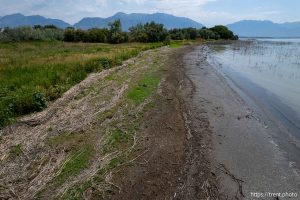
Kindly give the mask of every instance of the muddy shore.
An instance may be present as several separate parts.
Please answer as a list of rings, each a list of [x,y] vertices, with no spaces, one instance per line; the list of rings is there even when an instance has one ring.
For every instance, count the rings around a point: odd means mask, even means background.
[[[140,152],[148,151],[146,154],[138,158],[138,163],[121,169],[119,175],[115,180],[122,190],[112,199],[255,199],[254,193],[263,193],[267,192],[276,193],[299,193],[300,183],[299,172],[285,157],[284,153],[273,141],[271,131],[258,117],[251,107],[230,85],[226,79],[212,66],[206,61],[209,51],[207,45],[201,45],[177,50],[170,58],[170,65],[165,74],[166,78],[162,85],[163,96],[156,106],[145,118],[144,128],[141,132],[143,136],[143,141],[140,145]],[[261,197],[261,199],[273,199],[275,198]]]
[[[207,46],[198,46],[190,53],[185,55],[185,71],[187,76],[193,83],[196,89],[192,99],[193,104],[197,107],[203,107],[207,113],[210,125],[212,129],[213,150],[210,155],[214,161],[212,168],[214,168],[218,177],[220,186],[219,190],[221,198],[230,199],[238,198],[241,199],[251,199],[256,198],[250,193],[263,193],[267,192],[276,193],[299,193],[300,189],[300,182],[299,171],[287,158],[284,152],[274,141],[272,129],[265,124],[257,115],[249,104],[231,87],[227,80],[206,61],[206,57],[209,52]],[[265,196],[264,199],[269,199]]]

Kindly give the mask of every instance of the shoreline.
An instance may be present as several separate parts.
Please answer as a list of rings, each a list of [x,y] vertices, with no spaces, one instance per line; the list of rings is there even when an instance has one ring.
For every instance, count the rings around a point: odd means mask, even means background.
[[[262,121],[257,119],[256,114],[252,107],[241,97],[239,93],[232,88],[224,76],[207,62],[208,50],[204,44],[196,47],[192,53],[186,55],[186,73],[191,79],[196,87],[196,92],[193,99],[195,105],[204,106],[200,99],[205,99],[205,106],[213,132],[212,136],[214,141],[213,150],[211,155],[215,163],[216,174],[221,177],[221,194],[227,196],[234,198],[244,198],[248,199],[251,192],[298,192],[299,184],[299,170],[295,168],[295,164],[288,161],[285,154],[274,141],[271,128],[267,128]],[[225,166],[232,176],[224,175],[224,170],[220,170],[220,165]],[[244,182],[235,181],[238,179]],[[236,180],[232,180],[234,176]],[[239,196],[234,195],[239,193]]]
[[[300,186],[299,172],[294,167],[293,163],[286,163],[285,155],[272,139],[272,134],[262,121],[257,120],[255,113],[243,98],[231,87],[229,83],[207,60],[209,53],[207,45],[199,44],[177,48],[164,48],[148,51],[135,58],[129,60],[121,66],[91,76],[64,95],[61,99],[44,111],[24,118],[28,121],[36,120],[40,123],[31,125],[19,124],[6,129],[7,133],[2,140],[1,152],[9,156],[12,144],[20,144],[22,152],[14,157],[2,157],[2,174],[7,174],[2,179],[5,185],[13,181],[11,186],[16,195],[12,196],[8,187],[0,192],[0,196],[29,198],[37,197],[51,199],[69,197],[80,195],[85,198],[99,197],[99,199],[210,199],[250,199],[250,192],[295,192]],[[93,156],[84,161],[90,163],[76,172],[67,176],[58,188],[53,181],[60,170],[67,166],[73,166],[75,161],[65,166],[72,157],[72,148],[77,147],[76,152],[85,152],[86,144],[94,147]],[[128,98],[128,93],[137,87],[148,77],[161,77],[158,84],[139,107]],[[130,140],[113,140],[117,133],[128,134],[132,127],[136,127]],[[50,115],[49,120],[38,121],[54,109],[55,113]],[[43,158],[49,156],[49,163],[45,164]],[[151,87],[147,81],[142,87]],[[110,146],[109,141],[114,141],[115,146]],[[33,173],[33,180],[27,177]],[[34,168],[37,162],[40,168]],[[82,116],[86,119],[82,124]],[[20,174],[14,174],[17,169]],[[104,146],[108,152],[104,153]]]
[[[282,102],[278,97],[242,76],[235,72],[231,71],[229,75],[221,70],[215,65],[211,64],[221,76],[225,78],[230,87],[242,98],[251,109],[256,119],[263,124],[266,129],[270,129],[270,134],[274,140],[274,143],[279,146],[279,148],[287,154],[287,158],[291,163],[292,161],[299,171],[300,167],[300,158],[296,155],[300,155],[300,136],[299,134],[300,130],[298,126],[299,119],[296,114],[299,114],[287,105]]]

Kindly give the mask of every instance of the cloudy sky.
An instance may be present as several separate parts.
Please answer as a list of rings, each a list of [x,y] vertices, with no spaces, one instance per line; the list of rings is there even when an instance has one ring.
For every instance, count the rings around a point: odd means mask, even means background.
[[[130,13],[136,12],[141,13],[147,13],[162,12],[191,18],[204,24],[210,26],[217,24],[228,24],[243,19],[258,19],[262,20],[267,19],[276,22],[283,22],[300,21],[300,0],[0,0],[0,16],[15,13],[21,13],[27,15],[34,15],[38,14],[46,17],[62,19],[67,22],[72,23],[79,21],[82,17],[108,17],[119,11]]]

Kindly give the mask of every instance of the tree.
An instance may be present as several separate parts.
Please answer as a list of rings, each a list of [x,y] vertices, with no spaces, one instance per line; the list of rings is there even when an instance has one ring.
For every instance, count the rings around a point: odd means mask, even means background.
[[[182,30],[183,29],[173,29],[169,31],[169,34],[172,40],[180,40],[185,39],[185,36]]]
[[[137,25],[130,28],[129,29],[129,39],[130,41],[143,42],[147,42],[148,40],[148,36],[145,30],[145,29],[144,25],[140,24]]]
[[[72,42],[75,41],[75,31],[76,30],[72,29],[67,28],[64,32],[64,41],[68,42]]]
[[[117,20],[112,23],[109,23],[109,28],[110,26],[108,37],[108,42],[116,44],[126,42],[128,39],[127,33],[123,32],[122,33],[121,22],[120,20]]]
[[[107,29],[101,29],[93,28],[95,29],[91,29],[87,31],[87,34],[85,42],[94,42],[103,43],[107,42],[108,38],[109,30]]]
[[[82,30],[79,29],[75,31],[74,36],[74,41],[76,42],[80,42],[85,40],[86,36],[86,32]]]
[[[147,43],[148,42],[160,42],[165,41],[168,35],[168,33],[166,29],[165,29],[163,24],[157,24],[154,22],[150,22],[152,23],[146,23],[144,26],[145,31],[148,37]]]
[[[193,28],[187,28],[186,30],[188,37],[188,38],[185,39],[190,39],[195,40],[197,37],[197,29]]]
[[[226,26],[218,25],[210,29],[211,30],[218,34],[219,35],[221,39],[234,39],[235,37],[232,31],[229,30]]]
[[[163,42],[167,39],[168,35],[169,35],[167,30],[165,29],[163,24],[157,24],[154,22],[150,22],[152,23],[147,23],[143,25],[141,24],[139,24],[130,28],[129,31],[130,29],[129,37],[130,35],[130,41],[143,42]]]
[[[199,37],[203,39],[213,39],[217,40],[220,39],[220,36],[215,32],[209,29],[203,28],[199,30],[198,33]]]
[[[59,29],[54,25],[46,25],[45,24],[44,29]]]

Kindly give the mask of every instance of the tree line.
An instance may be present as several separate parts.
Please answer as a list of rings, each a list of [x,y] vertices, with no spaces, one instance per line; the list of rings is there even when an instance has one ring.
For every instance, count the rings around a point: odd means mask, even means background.
[[[43,26],[37,25],[33,27],[25,26],[26,27],[6,28],[0,29],[0,42],[11,42],[30,41],[40,41],[57,40],[61,41],[64,40],[64,30],[58,28],[53,25],[49,25]]]
[[[76,29],[72,27],[67,28],[64,30],[56,27],[52,25],[28,27],[5,28],[0,31],[0,42],[7,42],[30,41],[41,41],[56,40],[70,42],[82,42],[113,43],[115,44],[129,42],[143,42],[147,43],[152,42],[168,42],[171,40],[194,40],[198,38],[219,40],[217,39],[235,40],[239,38],[231,31],[227,27],[220,25],[210,28],[203,27],[202,29],[188,28],[167,30],[164,26],[165,25],[152,22],[144,24],[139,24],[130,28],[128,32],[122,31],[121,20],[117,20],[108,24],[108,28],[95,28],[87,30]]]

